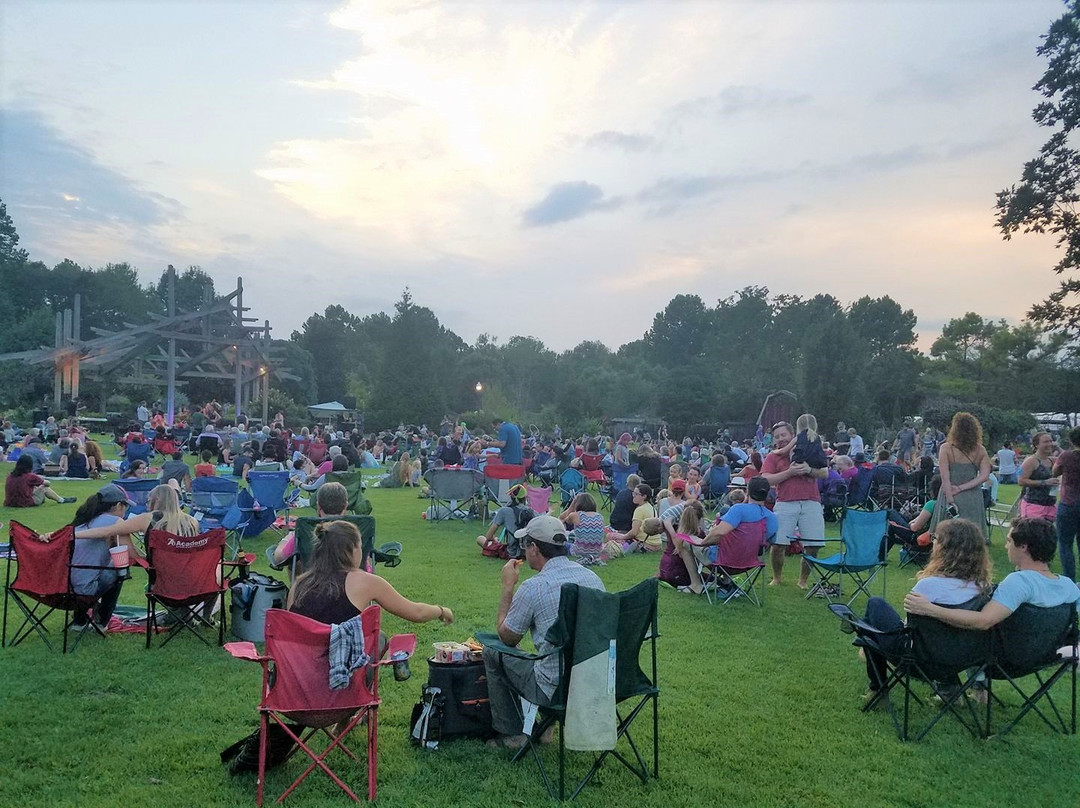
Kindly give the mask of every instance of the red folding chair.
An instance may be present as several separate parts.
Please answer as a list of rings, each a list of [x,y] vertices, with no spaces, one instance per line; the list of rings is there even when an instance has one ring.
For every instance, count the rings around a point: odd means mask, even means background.
[[[69,525],[53,533],[49,542],[40,542],[37,532],[13,520],[10,526],[11,551],[7,557],[2,637],[0,647],[7,647],[8,601],[12,599],[23,613],[23,622],[13,634],[11,645],[17,645],[33,632],[38,634],[50,650],[56,650],[48,637],[48,629],[43,623],[53,612],[59,610],[64,612],[62,654],[68,650],[68,631],[72,623],[72,615],[78,610],[85,612],[93,606],[97,596],[75,594],[71,582],[72,559],[74,548],[74,527]],[[112,567],[77,565],[77,569],[107,569]],[[90,620],[93,630],[104,637],[103,629]],[[14,581],[10,577],[12,563],[18,563]],[[77,637],[72,645],[74,651],[86,630]]]
[[[360,760],[344,742],[350,732],[367,718],[367,768],[368,800],[376,799],[377,776],[378,668],[392,663],[392,656],[399,651],[411,657],[416,648],[416,636],[412,634],[392,636],[383,658],[353,673],[349,687],[338,690],[330,690],[328,657],[331,626],[285,610],[269,609],[265,626],[266,652],[260,656],[252,642],[227,643],[224,648],[235,658],[261,663],[263,673],[262,695],[259,707],[261,737],[256,805],[262,806],[266,768],[266,740],[271,719],[283,729],[312,761],[278,799],[282,803],[316,767],[324,771],[342,791],[355,801],[359,799],[349,785],[330,768],[325,758],[335,749],[339,749],[355,762]],[[372,604],[361,613],[365,649],[378,649],[382,608]],[[331,740],[323,752],[316,752],[308,743],[320,731]]]
[[[509,504],[509,489],[518,484],[523,484],[525,480],[525,471],[523,465],[511,464],[492,464],[490,462],[485,465],[484,472],[484,483],[486,490],[484,521],[489,517],[489,504],[494,502],[497,508]]]
[[[197,629],[201,626],[213,628],[213,622],[202,615],[201,610],[208,600],[217,597],[219,609],[217,624],[219,646],[224,643],[226,616],[223,600],[229,580],[222,578],[226,540],[226,529],[218,527],[192,537],[181,537],[162,530],[149,530],[146,541],[146,557],[149,582],[146,591],[147,602],[146,647],[150,648],[152,635],[157,631],[157,605],[164,607],[174,620],[162,642],[162,646],[186,628],[206,644],[211,644]]]
[[[585,453],[580,456],[582,466],[580,470],[585,478],[587,484],[595,484],[602,487],[606,481],[606,476],[601,466],[604,455]]]
[[[307,455],[313,464],[318,465],[325,461],[328,451],[328,444],[324,443],[316,443],[312,442],[308,448]]]

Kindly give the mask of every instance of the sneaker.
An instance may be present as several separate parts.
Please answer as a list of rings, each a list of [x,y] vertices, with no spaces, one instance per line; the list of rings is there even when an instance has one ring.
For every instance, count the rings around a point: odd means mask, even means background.
[[[75,503],[78,499],[75,497],[65,497],[61,499],[60,504],[68,504]]]

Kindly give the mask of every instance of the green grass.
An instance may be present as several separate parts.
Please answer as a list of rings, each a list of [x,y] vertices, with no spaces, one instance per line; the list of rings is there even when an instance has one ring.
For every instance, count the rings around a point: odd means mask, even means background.
[[[646,805],[877,806],[1076,806],[1080,801],[1078,738],[1057,736],[1031,715],[1005,740],[978,741],[946,719],[921,743],[900,743],[885,713],[859,713],[866,675],[847,638],[819,600],[806,602],[794,585],[797,560],[788,561],[784,587],[769,589],[763,610],[738,602],[723,608],[665,589],[660,594],[661,779],[644,786],[620,768],[609,766],[578,800],[584,806]],[[34,638],[0,653],[0,747],[5,775],[0,806],[248,806],[254,803],[254,776],[231,777],[219,762],[218,752],[254,727],[260,671],[184,635],[163,649],[144,650],[141,635],[113,635],[104,640],[88,636],[76,652],[62,658]],[[379,804],[384,806],[549,805],[533,763],[512,764],[475,741],[449,743],[435,753],[414,749],[407,741],[407,721],[427,672],[424,657],[435,640],[460,639],[492,627],[497,605],[499,562],[481,557],[473,541],[479,525],[428,524],[419,518],[425,504],[413,490],[369,490],[378,524],[378,541],[402,541],[405,561],[383,574],[408,597],[452,606],[457,623],[416,626],[386,615],[387,632],[416,631],[421,649],[407,684],[383,677],[380,717]],[[597,570],[609,590],[621,589],[655,573],[658,556],[635,556]],[[4,524],[15,518],[41,530],[54,529],[72,518],[74,507],[48,503],[34,510],[1,509]],[[348,804],[325,777],[313,774],[289,800],[298,807]],[[911,586],[915,571],[889,568],[888,596],[896,604]],[[280,791],[298,771],[298,760],[268,775],[268,794]],[[121,603],[142,604],[140,572],[125,587]],[[58,491],[81,498],[97,488],[91,483],[59,483]],[[1008,571],[998,530],[993,549],[999,578]],[[269,533],[244,545],[259,554],[273,538]],[[584,771],[585,755],[571,755],[572,771]],[[1015,487],[1003,487],[1003,499],[1015,497]],[[352,782],[360,789],[363,779],[358,766]]]

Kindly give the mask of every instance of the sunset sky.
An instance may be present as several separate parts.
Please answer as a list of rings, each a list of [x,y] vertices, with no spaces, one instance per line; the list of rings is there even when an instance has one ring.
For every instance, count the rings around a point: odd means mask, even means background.
[[[532,334],[559,350],[593,338],[613,346],[641,337],[673,294],[696,293],[711,305],[747,284],[766,285],[776,294],[830,293],[847,303],[863,295],[890,295],[917,313],[924,348],[946,320],[970,310],[1015,321],[1055,285],[1053,243],[1043,235],[1003,241],[993,226],[994,193],[1012,183],[1047,135],[1030,120],[1044,63],[1034,54],[1041,35],[1064,8],[1058,0],[903,2],[434,2],[402,0],[371,2],[72,2],[13,0],[0,8],[0,192],[32,258],[94,265],[128,260],[148,283],[168,264],[202,266],[226,289],[242,274],[248,302],[285,337],[311,313],[338,302],[359,315],[390,309],[405,285],[460,336]]]

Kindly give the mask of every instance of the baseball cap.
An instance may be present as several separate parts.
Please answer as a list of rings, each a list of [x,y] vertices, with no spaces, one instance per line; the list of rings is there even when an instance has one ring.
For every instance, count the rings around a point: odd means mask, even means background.
[[[101,488],[98,494],[104,504],[131,503],[125,491],[117,485],[113,484],[109,484]]]
[[[683,479],[678,479],[671,482],[670,488],[673,492],[677,491],[681,492],[685,491],[686,487],[686,483]]]
[[[747,483],[747,492],[751,500],[764,501],[768,496],[770,485],[763,477],[755,476]]]
[[[528,539],[558,546],[564,546],[567,540],[566,530],[561,520],[549,515],[534,516],[524,528],[515,531],[514,536],[519,539]]]

